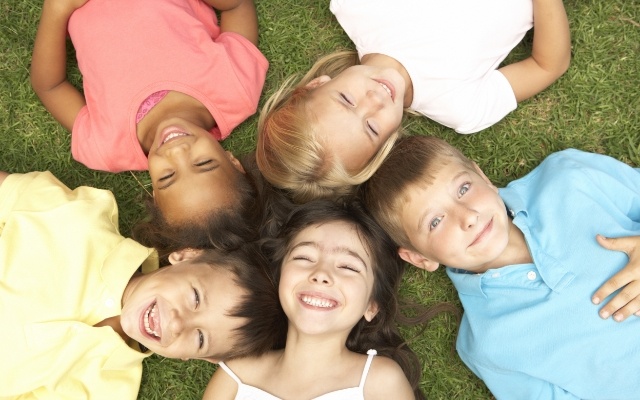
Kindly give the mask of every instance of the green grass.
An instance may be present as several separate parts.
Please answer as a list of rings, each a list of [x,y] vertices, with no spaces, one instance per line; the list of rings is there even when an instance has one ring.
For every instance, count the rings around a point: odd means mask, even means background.
[[[566,6],[572,31],[573,59],[569,71],[552,87],[521,105],[501,122],[479,134],[463,136],[420,117],[406,117],[407,130],[415,134],[433,134],[451,141],[477,162],[494,182],[503,185],[529,171],[551,152],[571,147],[608,154],[634,166],[640,166],[640,2],[625,0],[566,0]],[[141,199],[144,191],[138,182],[149,183],[147,173],[108,174],[89,170],[72,160],[70,153],[70,135],[48,115],[32,91],[27,79],[32,47],[41,6],[41,0],[5,0],[0,6],[0,169],[13,172],[49,169],[69,186],[88,185],[113,190],[120,205],[121,232],[128,234],[132,226],[142,215]],[[304,72],[317,57],[338,48],[353,48],[328,10],[328,1],[292,0],[256,0],[261,33],[261,48],[271,63],[264,94],[271,94],[283,79],[291,73]],[[491,399],[490,395],[482,383],[469,372],[451,350],[455,339],[456,321],[449,316],[440,316],[423,332],[415,328],[404,332],[423,362],[422,388],[431,399]],[[140,399],[199,399],[214,367],[204,362],[182,362],[154,356],[146,360]],[[458,304],[454,289],[443,271],[430,274],[411,268],[405,279],[401,293],[423,304],[448,301]],[[255,144],[255,116],[238,128],[223,145],[238,154],[250,151]],[[529,53],[530,36],[514,52],[508,60],[516,60]],[[77,67],[71,62],[69,72],[73,83],[80,83]]]

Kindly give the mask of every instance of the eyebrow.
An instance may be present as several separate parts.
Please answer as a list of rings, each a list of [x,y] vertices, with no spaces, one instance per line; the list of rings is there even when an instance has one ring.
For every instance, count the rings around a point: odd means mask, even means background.
[[[196,172],[198,173],[206,173],[214,170],[218,168],[219,167],[219,163],[216,164],[204,169],[200,169]],[[164,190],[174,184],[174,182],[178,179],[173,179],[165,185],[158,187],[158,190]]]
[[[327,250],[332,254],[338,253],[339,254],[345,254],[353,257],[357,259],[364,265],[365,269],[368,269],[368,265],[360,255],[346,246],[338,246]],[[321,246],[319,246],[317,242],[309,241],[301,242],[292,247],[289,253],[291,253],[297,248],[306,246],[313,247],[319,250],[322,250]]]

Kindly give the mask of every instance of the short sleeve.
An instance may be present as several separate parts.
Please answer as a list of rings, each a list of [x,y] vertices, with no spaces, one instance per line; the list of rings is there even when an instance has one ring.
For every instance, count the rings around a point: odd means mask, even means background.
[[[241,35],[233,32],[224,32],[215,40],[217,44],[222,45],[224,48],[230,64],[230,71],[235,75],[228,79],[234,79],[237,83],[236,87],[240,88],[244,93],[237,93],[234,97],[238,102],[242,102],[245,104],[240,104],[235,115],[227,115],[226,117],[230,126],[235,127],[257,111],[258,102],[265,82],[266,74],[269,64],[265,57],[255,45]],[[220,140],[225,138],[231,133],[222,131]]]
[[[412,104],[411,108],[415,109],[437,122],[453,129],[457,132],[463,134],[475,133],[494,125],[517,107],[517,103],[514,92],[505,76],[497,70],[493,70],[480,79],[472,81],[457,81],[450,82],[442,81],[436,84],[444,86],[440,89],[441,95],[428,100],[428,104]]]

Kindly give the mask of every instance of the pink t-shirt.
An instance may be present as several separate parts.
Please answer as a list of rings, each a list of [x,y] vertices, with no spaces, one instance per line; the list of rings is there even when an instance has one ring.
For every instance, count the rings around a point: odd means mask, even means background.
[[[75,159],[90,168],[113,172],[148,169],[147,158],[140,146],[136,133],[136,115],[139,107],[150,94],[163,90],[179,91],[201,101],[211,113],[217,124],[212,133],[219,140],[226,138],[235,127],[256,111],[268,66],[267,60],[252,43],[240,35],[232,32],[220,33],[215,12],[207,4],[197,0],[91,0],[72,14],[68,27],[83,77],[84,93],[87,105],[78,114],[72,130],[72,154]]]

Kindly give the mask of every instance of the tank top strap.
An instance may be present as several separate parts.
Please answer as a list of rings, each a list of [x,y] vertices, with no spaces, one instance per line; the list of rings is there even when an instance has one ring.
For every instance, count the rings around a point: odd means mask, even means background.
[[[238,384],[239,388],[242,384],[241,380],[237,377],[233,371],[223,362],[219,362],[218,364],[220,368],[221,368]]]
[[[368,356],[362,375],[359,386],[360,389],[363,389],[373,358],[377,353],[376,349],[371,349],[367,351]]]

